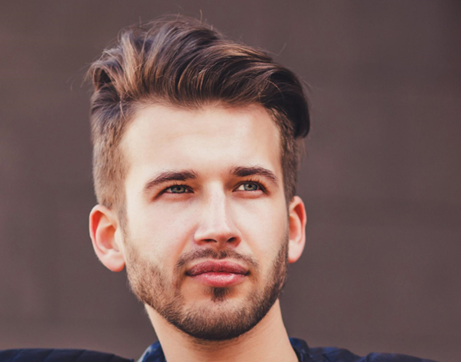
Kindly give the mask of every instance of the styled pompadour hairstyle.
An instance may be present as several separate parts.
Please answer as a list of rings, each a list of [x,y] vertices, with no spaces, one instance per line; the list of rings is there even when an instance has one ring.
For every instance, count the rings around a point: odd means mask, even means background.
[[[210,26],[198,20],[179,16],[160,19],[142,26],[127,28],[121,32],[116,43],[104,51],[101,57],[91,65],[88,74],[92,80],[94,91],[91,100],[90,114],[93,146],[93,169],[95,192],[99,203],[111,208],[119,208],[124,206],[124,179],[128,169],[119,146],[127,125],[131,121],[139,107],[148,104],[162,104],[176,107],[197,108],[213,103],[220,103],[227,106],[243,106],[251,104],[260,104],[267,110],[280,130],[282,166],[285,196],[289,202],[295,194],[297,174],[300,155],[300,140],[308,134],[310,124],[308,106],[301,82],[289,69],[275,63],[267,53],[228,39]]]

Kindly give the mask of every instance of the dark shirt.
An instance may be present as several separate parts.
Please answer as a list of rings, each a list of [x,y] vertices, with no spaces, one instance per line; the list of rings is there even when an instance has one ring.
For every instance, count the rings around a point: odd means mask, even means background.
[[[134,359],[127,359],[110,354],[83,350],[61,349],[16,349],[0,351],[0,362],[134,362]],[[364,357],[360,357],[347,350],[330,347],[324,348],[309,348],[305,342],[294,338],[290,338],[291,343],[296,354],[300,362],[435,362],[430,360],[395,354],[372,353]],[[137,362],[166,362],[161,345],[157,342],[149,347]]]
[[[305,341],[294,338],[290,338],[290,341],[297,356],[300,362],[436,362],[426,359],[422,359],[414,357],[398,354],[372,353],[366,356],[362,357],[356,355],[347,350],[332,347],[320,348],[309,348]],[[156,342],[149,347],[137,362],[167,362],[160,344]]]

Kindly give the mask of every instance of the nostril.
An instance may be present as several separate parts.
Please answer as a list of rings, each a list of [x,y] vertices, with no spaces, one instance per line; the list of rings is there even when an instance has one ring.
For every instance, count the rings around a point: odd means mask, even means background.
[[[230,243],[234,242],[236,239],[236,237],[232,237],[228,239],[227,242]]]

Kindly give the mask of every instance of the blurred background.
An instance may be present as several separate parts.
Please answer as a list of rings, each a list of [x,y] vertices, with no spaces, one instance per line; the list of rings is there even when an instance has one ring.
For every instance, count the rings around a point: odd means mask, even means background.
[[[308,208],[307,248],[301,260],[289,270],[289,280],[281,301],[289,335],[305,339],[311,346],[341,346],[361,355],[374,351],[397,352],[449,362],[461,361],[461,20],[461,2],[440,0],[278,1],[274,0],[68,1],[14,1],[1,1],[0,28],[0,349],[23,347],[89,348],[137,358],[156,337],[141,306],[129,292],[124,273],[110,273],[95,258],[87,231],[87,216],[95,201],[92,188],[90,131],[88,121],[90,85],[82,83],[85,71],[123,27],[173,12],[205,19],[228,36],[265,49],[308,82],[313,121],[300,176],[299,191]]]

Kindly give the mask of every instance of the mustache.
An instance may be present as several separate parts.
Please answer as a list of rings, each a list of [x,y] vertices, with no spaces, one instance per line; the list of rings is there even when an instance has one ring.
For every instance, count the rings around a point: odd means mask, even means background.
[[[236,260],[240,260],[244,262],[255,269],[259,269],[259,264],[256,259],[250,256],[241,254],[232,249],[215,251],[217,250],[209,249],[201,249],[188,252],[181,256],[178,260],[176,264],[176,269],[179,270],[181,269],[188,263],[198,259],[203,259],[207,258],[211,259],[220,260],[228,258]]]

